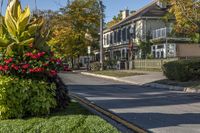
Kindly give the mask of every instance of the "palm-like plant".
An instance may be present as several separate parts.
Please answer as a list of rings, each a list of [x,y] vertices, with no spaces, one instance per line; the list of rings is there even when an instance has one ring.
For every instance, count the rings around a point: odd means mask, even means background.
[[[31,18],[31,14],[30,9],[31,8],[27,7],[23,10],[22,9],[19,0],[12,0],[7,7],[5,17],[1,16],[1,20],[0,39],[0,47],[6,48],[6,50],[5,54],[7,55],[11,55],[15,52],[17,52],[19,55],[23,50],[23,49],[31,44],[33,44],[37,49],[37,47],[41,47],[41,41],[38,41],[39,38],[37,37],[41,37],[41,30],[44,24],[44,19],[41,17],[35,18]]]

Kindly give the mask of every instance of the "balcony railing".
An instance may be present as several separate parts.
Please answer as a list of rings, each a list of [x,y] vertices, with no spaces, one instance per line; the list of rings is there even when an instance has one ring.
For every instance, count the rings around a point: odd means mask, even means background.
[[[172,30],[172,28],[168,28],[166,27],[164,28],[158,29],[153,31],[153,39],[165,38],[168,37],[169,33],[170,34]]]

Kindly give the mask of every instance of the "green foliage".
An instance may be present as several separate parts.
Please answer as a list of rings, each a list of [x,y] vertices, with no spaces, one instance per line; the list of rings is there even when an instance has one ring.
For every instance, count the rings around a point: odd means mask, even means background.
[[[63,56],[70,58],[77,58],[82,55],[85,55],[87,52],[87,46],[92,46],[92,48],[96,48],[98,43],[98,37],[99,19],[100,15],[99,14],[99,6],[97,0],[74,0],[69,6],[65,7],[60,10],[61,14],[54,14],[53,18],[50,22],[52,29],[51,37],[48,42],[48,43],[57,56]],[[86,34],[92,35],[91,36],[92,40],[86,38]]]
[[[12,55],[15,53],[20,54],[27,46],[32,45],[36,48],[48,52],[48,47],[45,46],[45,43],[43,38],[41,34],[41,30],[44,24],[44,20],[42,17],[36,18],[31,18],[31,13],[29,7],[28,7],[23,10],[22,9],[19,0],[12,0],[7,7],[5,17],[1,16],[1,20],[0,41],[0,47],[6,48],[6,55]]]
[[[21,118],[25,116],[36,115],[36,116],[41,115],[48,114],[50,113],[50,109],[54,108],[56,105],[55,95],[55,91],[56,87],[55,84],[50,84],[44,81],[40,81],[28,79],[21,79],[14,77],[10,77],[2,76],[0,80],[0,119],[15,118]]]
[[[142,56],[141,54],[142,58],[143,59],[149,58],[148,57],[150,53],[151,55],[151,49],[152,43],[148,40],[149,41],[144,42],[146,41],[140,41],[139,47],[142,51]]]
[[[162,0],[168,2],[171,6],[169,11],[175,16],[176,20],[175,28],[177,33],[183,33],[190,36],[194,36],[194,34],[200,34],[200,11],[199,9],[200,5],[200,1],[198,0]]]
[[[34,117],[25,119],[5,120],[1,120],[0,123],[0,132],[3,133],[9,133],[13,132],[18,133],[26,132],[31,133],[37,133],[35,132],[42,133],[93,133],[118,133],[117,129],[113,127],[108,123],[99,117],[91,114],[84,108],[80,105],[78,103],[72,102],[68,107],[68,108],[62,111],[55,113],[54,113],[47,117],[37,118],[39,117]]]
[[[117,61],[115,60],[108,60],[104,61],[104,70],[109,69],[115,69],[117,64]]]
[[[101,67],[101,64],[98,62],[94,62],[90,64],[91,70],[94,71],[99,71]]]
[[[122,20],[122,12],[121,12],[116,16],[114,16],[112,20],[105,25],[109,28],[116,24]]]
[[[186,81],[196,79],[198,78],[199,80],[200,76],[200,60],[181,60],[177,61],[169,62],[163,65],[163,71],[167,78],[171,79],[169,80]]]

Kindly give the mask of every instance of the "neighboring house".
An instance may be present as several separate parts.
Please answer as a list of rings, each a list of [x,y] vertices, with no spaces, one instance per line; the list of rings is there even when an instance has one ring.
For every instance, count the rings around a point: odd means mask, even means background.
[[[168,27],[164,27],[164,28],[157,29],[153,31],[153,36],[151,40],[151,41],[154,45],[151,47],[151,51],[154,58],[172,58],[179,57],[178,50],[180,47],[183,48],[183,49],[180,50],[184,50],[184,48],[185,47],[189,48],[188,51],[189,52],[190,50],[191,54],[193,50],[196,46],[195,45],[188,47],[186,44],[191,41],[191,39],[186,37],[181,36],[176,36],[173,31],[172,28]],[[183,51],[179,51],[180,54],[180,52],[182,53]],[[189,55],[187,54],[186,54],[185,57]],[[180,46],[183,45],[185,45],[184,46]],[[200,54],[200,51],[199,52]],[[183,54],[182,55],[183,57]],[[192,54],[191,55],[192,57]]]
[[[168,25],[163,21],[162,17],[167,13],[167,5],[158,1],[154,1],[142,8],[137,11],[133,12],[130,15],[128,10],[123,11],[122,13],[122,17],[123,19],[121,21],[110,28],[104,30],[103,47],[104,47],[105,59],[124,60],[128,60],[130,53],[132,50],[138,53],[138,46],[140,41],[145,41],[149,38],[152,38],[153,34],[153,32],[151,31],[161,28],[165,27]],[[138,55],[139,58],[140,54],[136,54]]]
[[[188,43],[190,42],[190,39],[182,36],[176,36],[173,31],[172,28],[176,19],[172,19],[167,22],[165,22],[163,18],[168,12],[169,6],[165,3],[158,0],[154,0],[154,1],[142,8],[137,11],[133,11],[130,15],[128,10],[122,11],[122,18],[123,18],[120,22],[109,28],[104,30],[103,46],[104,50],[105,60],[109,59],[121,61],[122,60],[131,60],[134,58],[141,58],[141,53],[142,51],[138,48],[140,41],[146,41],[150,39],[153,44],[154,44],[151,48],[151,52],[154,58],[173,58],[178,56],[177,51],[178,45]]]

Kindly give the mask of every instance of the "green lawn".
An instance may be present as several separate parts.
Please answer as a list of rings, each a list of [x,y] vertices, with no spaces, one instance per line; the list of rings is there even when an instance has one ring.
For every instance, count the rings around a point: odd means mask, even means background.
[[[127,71],[113,70],[107,70],[103,71],[95,71],[91,73],[98,74],[108,76],[117,77],[118,78],[122,77],[135,76],[140,75],[144,75],[144,74],[136,72]]]
[[[62,111],[58,113],[55,113],[50,116],[46,117],[36,117],[24,119],[4,120],[0,120],[0,133],[118,133],[119,131],[115,128],[99,117],[91,114],[77,103],[73,102],[73,104],[72,102],[68,108],[68,109]]]

